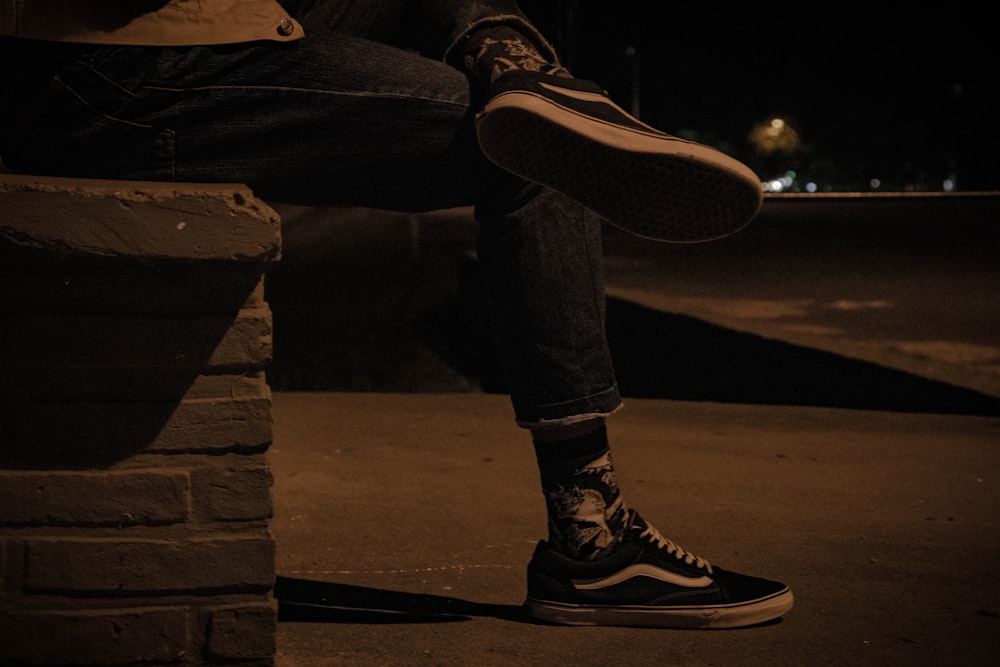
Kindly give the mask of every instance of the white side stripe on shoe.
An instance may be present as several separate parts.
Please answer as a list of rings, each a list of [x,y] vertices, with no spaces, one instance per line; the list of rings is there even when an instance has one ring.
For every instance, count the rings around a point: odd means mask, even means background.
[[[538,82],[539,86],[560,95],[582,101],[593,102],[598,102],[606,104],[610,106],[615,106],[606,96],[596,93],[584,91],[580,91],[551,85],[544,82]]]
[[[711,577],[705,576],[694,578],[676,574],[648,564],[636,564],[625,568],[611,576],[600,579],[580,581],[573,581],[574,587],[580,590],[596,590],[612,586],[623,582],[635,577],[643,576],[684,587],[699,588],[711,585],[714,581]]]
[[[660,138],[666,137],[667,135],[629,115],[608,97],[602,94],[585,91],[579,91],[548,84],[544,82],[538,82],[539,86],[557,95],[576,100],[586,102],[597,102],[613,109],[626,118],[632,123],[647,130]],[[679,142],[684,141],[673,137],[668,137]],[[609,121],[600,120],[605,124]],[[599,119],[590,118],[594,121]]]

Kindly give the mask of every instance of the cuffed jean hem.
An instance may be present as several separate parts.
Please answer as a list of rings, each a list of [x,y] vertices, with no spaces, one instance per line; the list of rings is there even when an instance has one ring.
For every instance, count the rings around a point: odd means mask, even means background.
[[[534,407],[530,410],[524,409],[515,405],[516,423],[519,427],[533,430],[570,425],[591,419],[607,417],[620,411],[624,406],[616,384],[599,393],[570,401]]]

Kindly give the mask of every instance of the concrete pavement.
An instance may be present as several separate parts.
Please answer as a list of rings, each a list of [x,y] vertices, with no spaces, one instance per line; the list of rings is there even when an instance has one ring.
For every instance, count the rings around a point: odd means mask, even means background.
[[[796,594],[796,607],[778,624],[733,631],[671,631],[616,628],[565,628],[534,625],[521,617],[525,567],[535,540],[544,534],[544,510],[529,442],[511,423],[506,397],[480,394],[277,393],[274,398],[275,533],[282,612],[278,630],[279,667],[370,666],[699,665],[994,665],[1000,652],[1000,477],[1000,419],[818,408],[759,406],[635,399],[610,424],[620,478],[627,500],[682,546],[722,566],[786,581]]]

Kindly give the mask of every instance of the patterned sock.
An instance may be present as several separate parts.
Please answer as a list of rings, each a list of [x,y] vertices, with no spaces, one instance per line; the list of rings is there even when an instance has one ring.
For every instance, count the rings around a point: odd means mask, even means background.
[[[537,432],[534,443],[548,515],[549,541],[552,546],[571,558],[582,560],[595,560],[620,543],[628,524],[629,512],[617,485],[605,427],[602,421],[596,431],[560,440],[550,440],[551,433]]]
[[[463,61],[466,69],[484,82],[491,83],[498,77],[511,71],[522,70],[545,73],[570,78],[571,74],[557,63],[550,61],[535,47],[529,39],[512,27],[503,24],[482,29],[469,35],[465,44]]]

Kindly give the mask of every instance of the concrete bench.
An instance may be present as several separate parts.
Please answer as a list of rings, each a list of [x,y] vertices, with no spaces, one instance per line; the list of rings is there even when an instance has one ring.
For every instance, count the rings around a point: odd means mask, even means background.
[[[271,357],[271,314],[262,291],[265,270],[280,254],[279,216],[243,186],[99,181],[0,174],[0,635],[0,663],[44,665],[274,664],[276,630],[275,545],[268,526],[272,515],[271,476],[267,455],[272,435],[270,392],[263,372]]]

